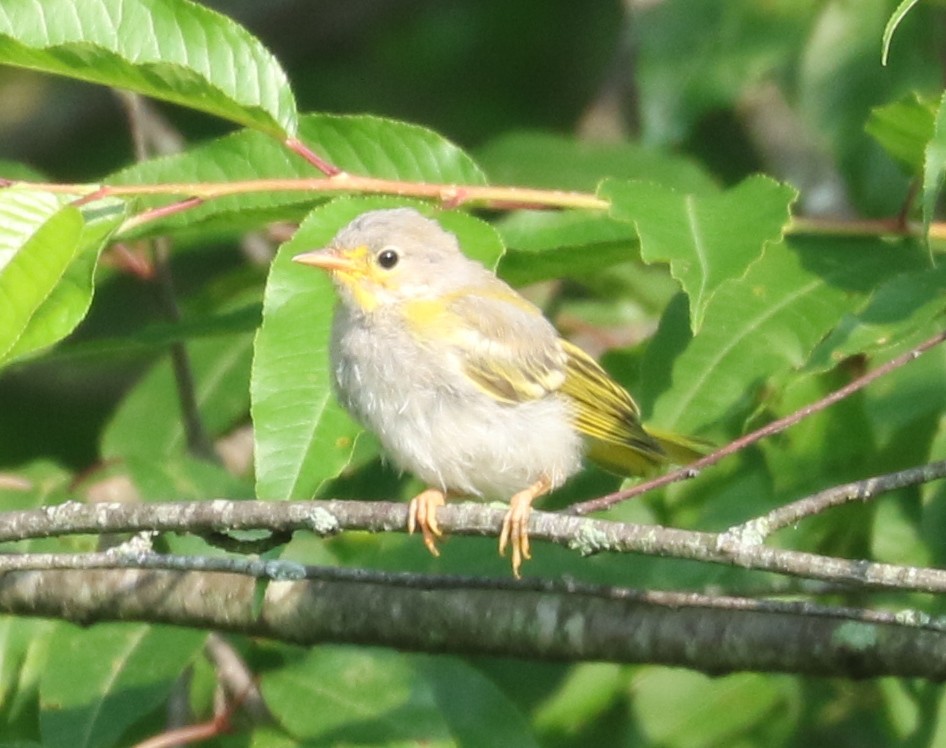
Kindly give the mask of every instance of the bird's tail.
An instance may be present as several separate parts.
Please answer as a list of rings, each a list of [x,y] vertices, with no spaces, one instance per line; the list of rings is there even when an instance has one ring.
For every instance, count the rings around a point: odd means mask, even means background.
[[[645,426],[647,434],[655,439],[667,457],[668,462],[678,465],[685,465],[697,460],[713,451],[716,447],[709,442],[689,437],[685,437]]]

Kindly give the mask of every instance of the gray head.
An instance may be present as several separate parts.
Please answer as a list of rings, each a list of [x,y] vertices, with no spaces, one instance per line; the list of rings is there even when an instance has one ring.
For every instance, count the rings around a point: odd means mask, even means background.
[[[435,221],[410,208],[399,208],[367,212],[357,217],[337,233],[327,248],[299,255],[294,259],[329,271],[339,290],[343,302],[367,312],[384,305],[411,299],[432,298],[469,284],[489,273],[481,265],[465,257],[460,250],[456,236],[445,230]]]

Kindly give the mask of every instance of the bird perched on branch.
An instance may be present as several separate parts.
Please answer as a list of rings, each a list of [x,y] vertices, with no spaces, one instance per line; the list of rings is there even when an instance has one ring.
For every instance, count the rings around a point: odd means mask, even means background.
[[[560,336],[540,310],[480,264],[464,256],[454,235],[413,209],[401,208],[365,212],[339,231],[328,247],[298,255],[293,260],[328,271],[340,296],[332,327],[331,352],[334,387],[341,402],[361,423],[377,434],[387,455],[401,469],[413,473],[428,487],[410,502],[408,530],[421,529],[427,549],[438,556],[436,510],[450,495],[509,500],[499,540],[500,554],[510,545],[513,571],[518,578],[523,559],[530,558],[528,521],[533,500],[556,488],[581,469],[584,455],[608,470],[627,475],[644,475],[669,462],[684,464],[705,452],[698,442],[642,428],[636,402],[590,356]]]

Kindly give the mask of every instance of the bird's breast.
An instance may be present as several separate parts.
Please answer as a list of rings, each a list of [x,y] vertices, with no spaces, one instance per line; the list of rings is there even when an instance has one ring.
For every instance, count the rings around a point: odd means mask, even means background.
[[[339,315],[333,327],[332,356],[335,385],[340,401],[365,426],[375,432],[393,463],[429,484],[460,494],[505,498],[546,476],[556,486],[581,467],[582,442],[572,425],[568,402],[561,396],[553,395],[523,403],[501,403],[483,392],[465,377],[455,351],[418,342],[397,323]]]

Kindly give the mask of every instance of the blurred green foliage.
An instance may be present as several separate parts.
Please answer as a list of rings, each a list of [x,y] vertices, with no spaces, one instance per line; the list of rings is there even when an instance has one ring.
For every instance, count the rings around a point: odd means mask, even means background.
[[[611,211],[489,211],[440,217],[468,248],[541,304],[564,333],[598,356],[658,424],[724,441],[814,401],[942,328],[946,285],[941,234],[889,237],[864,217],[933,219],[946,156],[942,99],[943,15],[938,3],[919,4],[896,26],[886,67],[880,64],[881,40],[894,0],[668,0],[615,2],[412,0],[229,2],[212,5],[248,30],[177,0],[125,1],[138,12],[154,12],[155,39],[182,38],[143,70],[149,34],[109,34],[109,27],[75,26],[73,41],[51,49],[43,35],[71,16],[41,19],[35,3],[6,0],[0,23],[0,172],[4,178],[125,184],[307,176],[313,170],[270,135],[299,135],[320,154],[354,174],[417,181],[591,190],[613,201]],[[0,470],[31,487],[0,487],[0,508],[20,508],[95,496],[117,478],[141,500],[254,495],[269,498],[410,496],[419,486],[380,463],[377,449],[330,399],[324,341],[333,298],[325,280],[298,273],[288,256],[327,238],[352,215],[394,199],[273,192],[225,198],[121,234],[120,218],[167,201],[152,196],[118,205],[69,207],[42,190],[0,191],[0,291],[23,293],[0,310]],[[238,639],[279,727],[247,727],[213,745],[454,744],[685,746],[942,745],[945,701],[935,685],[888,679],[862,683],[751,673],[717,677],[653,666],[573,665],[414,655],[330,646],[309,650]],[[613,519],[718,530],[823,487],[943,457],[946,353],[937,349],[845,402],[684,485],[611,511]],[[194,666],[193,706],[206,717],[214,686],[196,634],[145,626],[92,629],[3,618],[0,622],[0,744],[122,745],[160,729],[160,710],[181,667]],[[918,564],[943,563],[943,487],[931,485],[821,516],[778,534],[774,543],[810,551]],[[527,573],[644,588],[713,589],[735,594],[804,593],[733,569],[649,558],[578,557],[562,549],[538,547]],[[456,540],[434,560],[413,537],[294,538],[286,556],[315,563],[477,574],[507,574],[490,540]],[[155,108],[181,136],[184,152],[135,165],[127,118],[118,99],[101,86],[43,74],[30,67],[167,96]],[[238,449],[226,468],[189,457],[167,345],[186,341],[201,412],[211,436]],[[172,238],[170,268],[183,319],[169,319],[152,278],[133,272],[137,238]],[[548,500],[553,508],[614,489],[617,479],[591,469]],[[942,610],[939,600],[834,593],[827,601]],[[790,208],[796,217],[843,219],[862,231],[841,238],[818,222],[785,238]],[[304,221],[273,260],[267,231],[273,221]],[[252,87],[249,69],[278,82],[282,68],[291,85],[277,95]],[[256,472],[239,439],[253,416]],[[230,45],[255,52],[245,70],[233,62]],[[123,239],[123,250],[105,249],[93,276],[92,266],[110,236]],[[88,677],[92,665],[107,663],[115,677]],[[159,669],[150,663],[164,649],[175,653]],[[94,645],[96,664],[73,654]]]

